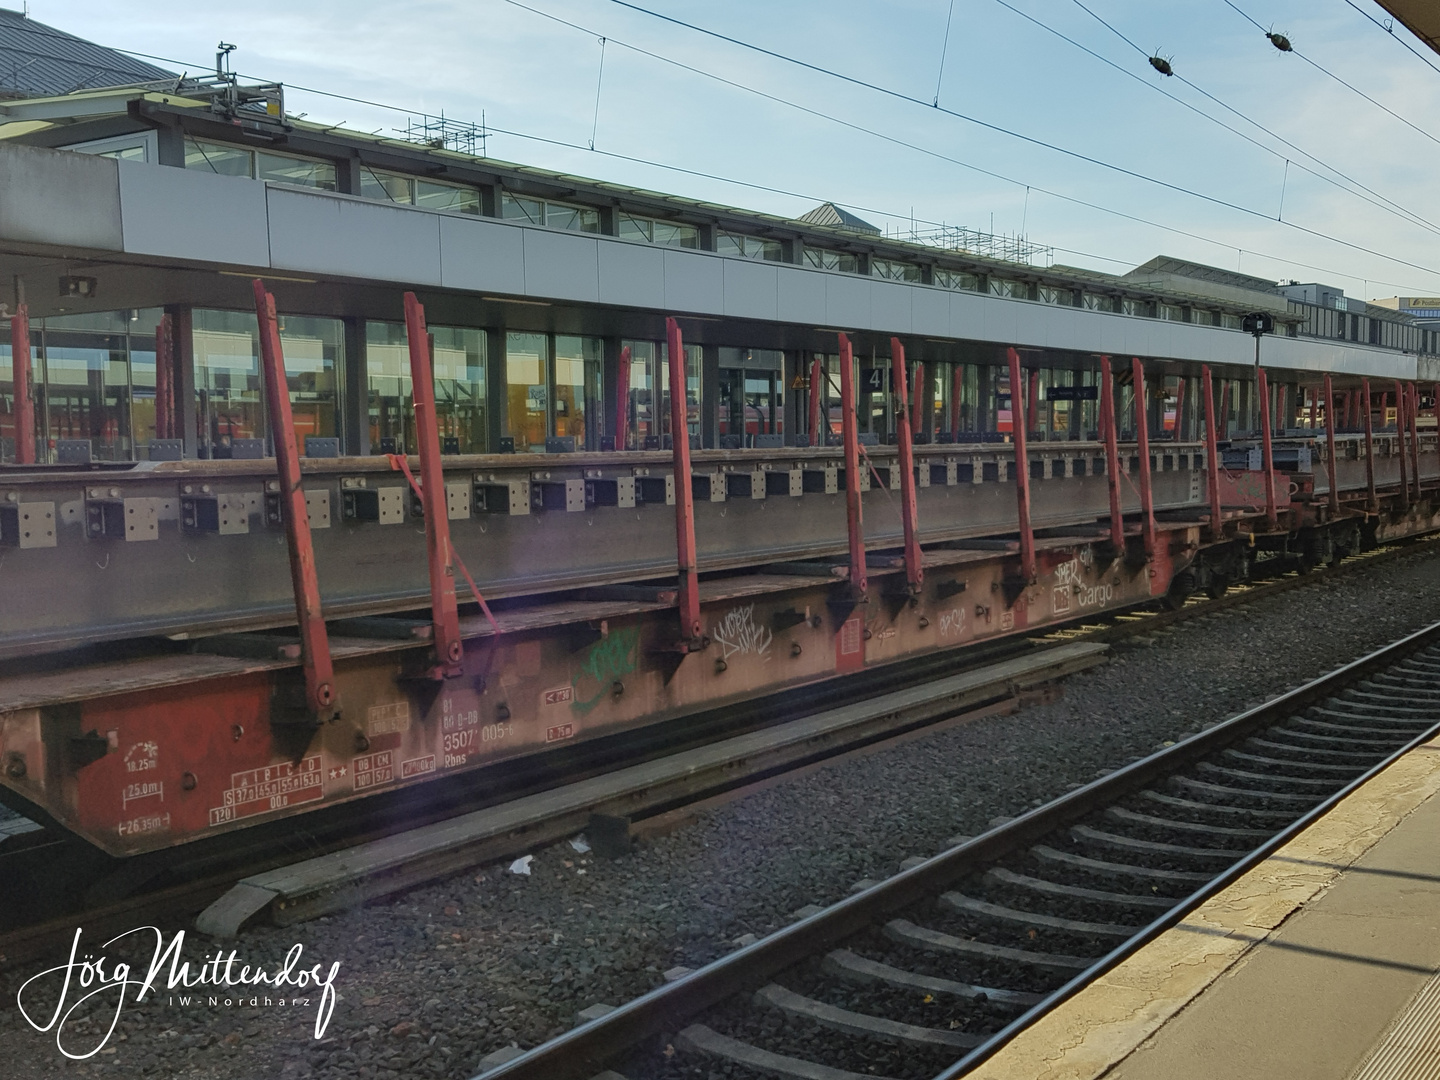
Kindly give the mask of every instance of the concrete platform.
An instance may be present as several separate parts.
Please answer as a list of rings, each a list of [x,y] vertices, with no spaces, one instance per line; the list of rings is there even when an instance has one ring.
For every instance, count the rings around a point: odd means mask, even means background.
[[[1440,1076],[1440,800],[1439,738],[1417,749],[1346,799],[1319,822],[1160,938],[1012,1042],[970,1076],[987,1080],[1207,1080],[1217,1077],[1274,1080],[1375,1080]]]

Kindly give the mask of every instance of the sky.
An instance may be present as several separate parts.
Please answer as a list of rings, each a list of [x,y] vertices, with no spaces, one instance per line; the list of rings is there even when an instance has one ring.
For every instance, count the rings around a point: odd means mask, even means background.
[[[1186,0],[889,0],[880,4],[844,0],[634,0],[641,7],[869,84],[872,88],[709,36],[610,0],[253,0],[242,8],[183,0],[33,0],[32,18],[105,45],[145,53],[193,73],[213,67],[216,42],[234,43],[233,67],[246,78],[286,83],[286,109],[311,120],[391,134],[424,113],[487,125],[489,157],[792,217],[828,198],[889,231],[930,231],[941,223],[1013,235],[1054,249],[1051,261],[1119,274],[1162,253],[1274,280],[1330,283],[1352,296],[1440,295],[1440,73],[1401,46],[1406,40],[1440,69],[1437,57],[1396,24],[1391,34],[1364,17],[1390,18],[1370,0]],[[1282,54],[1264,33],[1285,34],[1295,51]],[[1168,59],[1175,75],[1155,72],[1147,55]]]

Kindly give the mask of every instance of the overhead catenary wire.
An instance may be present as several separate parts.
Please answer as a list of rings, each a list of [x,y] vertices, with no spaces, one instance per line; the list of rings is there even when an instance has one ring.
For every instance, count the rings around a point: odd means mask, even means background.
[[[948,162],[958,166],[1049,197],[1179,236],[1280,264],[1358,281],[1362,278],[1346,270],[1309,263],[1222,240],[1026,182],[859,125],[664,56],[607,36],[607,42],[848,128]],[[586,145],[487,125],[488,132],[606,157],[758,191],[814,201],[831,201],[852,210],[891,217],[905,216],[880,209],[725,176],[636,156],[590,148]],[[412,116],[426,116],[424,110],[292,83],[285,84],[294,91]],[[596,31],[515,0],[505,2],[594,37],[600,36]],[[115,48],[118,52],[180,67],[205,67],[167,56],[129,49]],[[1086,251],[1051,245],[1055,250],[1121,265],[1130,265],[1134,260],[1118,259]],[[1399,283],[1371,276],[1367,280],[1402,290],[1416,291],[1413,283]],[[1434,274],[1438,271],[1379,254],[1382,259]],[[257,74],[236,72],[236,76],[264,82],[271,80]],[[922,224],[942,226],[946,223],[919,218]]]
[[[1394,32],[1393,25],[1387,25],[1379,20],[1371,13],[1365,10],[1352,0],[1344,0],[1347,4],[1379,28],[1436,72],[1440,74],[1440,67],[1432,60]]]
[[[1293,47],[1288,51],[1323,74],[1345,87],[1413,130],[1440,146],[1440,139],[1361,90]],[[1222,0],[1226,5],[1257,28],[1268,37],[1270,32],[1231,0]]]
[[[1173,73],[1175,78],[1202,96],[1283,145],[1314,162],[1322,168],[1344,180],[1343,184],[1287,157],[1287,168],[1291,164],[1316,178],[1348,192],[1361,200],[1438,234],[1440,226],[1369,187],[1326,161],[1313,154],[1207,91],[1183,75]],[[1135,80],[1278,158],[1285,157],[1279,151],[1246,134],[1150,81],[1116,64],[1045,23],[1020,10],[1005,0],[995,1],[1033,24],[1062,39]],[[1080,0],[1071,0],[1075,5],[1140,55],[1148,58],[1149,54],[1132,39]],[[1353,185],[1358,191],[1347,188],[1345,184]],[[1360,191],[1375,197],[1368,199]]]
[[[1358,280],[1357,276],[1338,269],[1319,266],[1247,248],[1238,248],[1232,243],[1214,238],[1030,183],[934,150],[730,79],[611,36],[607,40],[618,46],[731,87],[844,127],[1002,181],[1055,199],[1220,247],[1228,251],[1237,250],[1284,264]],[[516,0],[504,0],[509,4],[588,35],[597,34],[591,28]],[[740,186],[772,191],[770,187],[704,174],[698,174]],[[881,210],[845,203],[846,208],[889,216],[897,216]],[[1069,252],[1124,265],[1127,261],[1072,250]],[[685,172],[691,171],[660,164],[658,167]],[[1406,287],[1392,282],[1382,282],[1399,288]],[[1262,216],[1268,221],[1276,220],[1266,214]],[[1416,266],[1412,268],[1434,272],[1424,267]]]
[[[1275,220],[1266,212],[1119,165],[946,107],[933,105],[906,93],[874,83],[673,17],[624,0],[609,0],[613,4],[761,54],[894,99],[936,110],[975,125],[1110,171],[1252,217],[1269,221]],[[1431,273],[1438,273],[1434,268],[1384,253],[1302,225],[1294,221],[1280,221],[1284,227],[1398,264]],[[515,6],[526,7],[515,0],[505,0]]]

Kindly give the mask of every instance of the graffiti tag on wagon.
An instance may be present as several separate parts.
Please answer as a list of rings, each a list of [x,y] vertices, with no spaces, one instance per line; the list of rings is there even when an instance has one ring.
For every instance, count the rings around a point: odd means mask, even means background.
[[[635,628],[612,630],[603,638],[590,647],[579,672],[571,682],[576,692],[570,708],[582,714],[590,711],[610,694],[614,682],[630,674],[635,670],[639,631]],[[582,696],[581,688],[593,683],[595,687],[593,695],[587,698]]]
[[[963,608],[956,607],[939,615],[940,636],[945,637],[953,633],[962,633],[965,625],[965,612]]]
[[[770,659],[770,648],[773,636],[769,628],[756,624],[754,617],[755,604],[751,604],[730,611],[716,624],[711,627],[709,637],[723,649],[723,658],[727,661],[733,656],[756,655],[766,661]]]

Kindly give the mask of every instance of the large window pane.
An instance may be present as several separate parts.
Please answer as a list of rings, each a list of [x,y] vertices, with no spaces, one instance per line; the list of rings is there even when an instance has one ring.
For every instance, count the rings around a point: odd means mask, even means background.
[[[658,437],[661,432],[656,411],[658,379],[657,363],[658,347],[654,342],[624,340],[621,344],[631,350],[629,389],[627,415],[623,423],[627,437],[625,445],[631,448],[644,449],[647,437]]]
[[[699,232],[696,226],[657,220],[652,223],[652,234],[653,242],[664,245],[686,248],[697,248]]]
[[[555,339],[554,383],[555,387],[555,435],[574,437],[576,449],[598,447],[598,433],[595,429],[600,415],[600,376],[603,345],[600,339],[557,335]]]
[[[599,212],[595,208],[553,203],[546,203],[544,223],[551,227],[594,233],[599,231]]]
[[[520,197],[505,193],[502,197],[502,216],[506,219],[519,221],[526,224],[539,225],[544,223],[544,204],[539,200]]]
[[[411,178],[405,175],[375,170],[362,166],[360,196],[378,201],[411,204]]]
[[[485,389],[485,332],[477,329],[429,327],[434,340],[433,370],[438,431],[441,439],[455,438],[460,453],[486,453],[488,434]],[[391,452],[415,452],[412,388],[408,344],[403,323],[366,322],[366,353],[369,442],[372,453]]]
[[[252,152],[247,149],[226,146],[187,138],[185,142],[185,167],[224,175],[252,177]]]
[[[516,452],[543,452],[548,429],[548,396],[547,391],[548,337],[542,334],[508,333],[506,344],[506,366],[507,400],[506,433],[513,438]]]
[[[485,376],[486,360],[486,333],[479,329],[434,327],[434,374],[438,428],[442,439],[449,437],[456,439],[460,453],[483,453],[488,451],[488,419]]]
[[[197,419],[207,451],[219,446],[223,452],[234,438],[266,438],[268,434],[263,408],[258,356],[258,338],[254,314],[196,309],[193,318]],[[280,333],[296,435],[303,452],[305,436],[334,437],[338,431],[338,374],[343,338],[342,325],[338,320],[287,316],[282,320]]]
[[[652,229],[653,223],[647,219],[634,217],[622,211],[619,215],[619,224],[618,233],[621,238],[650,241],[652,237]]]
[[[299,158],[259,150],[256,157],[256,176],[260,179],[291,184],[325,190],[336,190],[336,170],[333,163]]]
[[[476,189],[438,183],[417,179],[415,183],[415,204],[432,209],[475,214],[480,214],[480,195]]]
[[[366,322],[367,407],[370,449],[372,453],[392,452],[405,453],[412,451],[413,401],[405,328],[403,323]]]
[[[51,331],[45,337],[43,390],[45,434],[48,439],[89,439],[94,457],[101,460],[128,460],[132,457],[126,341],[124,336],[57,332]]]

